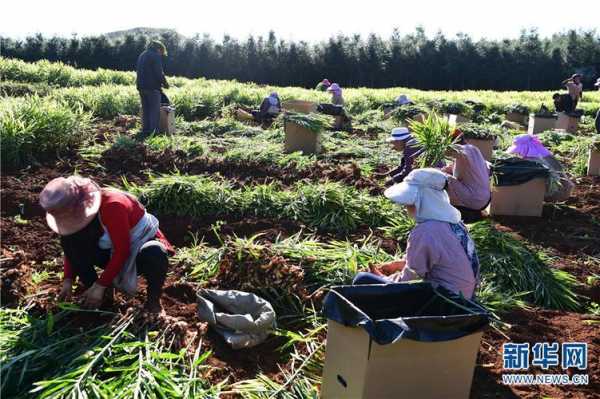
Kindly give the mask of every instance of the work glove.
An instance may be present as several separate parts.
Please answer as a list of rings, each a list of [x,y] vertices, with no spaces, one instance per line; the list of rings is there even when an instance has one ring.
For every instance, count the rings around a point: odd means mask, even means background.
[[[58,297],[58,300],[63,302],[67,302],[71,300],[72,296],[72,279],[65,279],[63,282],[61,290]]]
[[[91,309],[95,309],[99,307],[102,303],[106,287],[96,283],[94,283],[91,287],[86,290],[83,295],[83,307]]]

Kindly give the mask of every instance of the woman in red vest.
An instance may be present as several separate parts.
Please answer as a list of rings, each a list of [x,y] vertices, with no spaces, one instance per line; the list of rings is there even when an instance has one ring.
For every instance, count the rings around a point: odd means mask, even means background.
[[[40,203],[46,212],[47,223],[52,230],[60,235],[60,240],[64,255],[64,282],[58,299],[69,301],[72,296],[73,281],[77,276],[87,288],[83,295],[83,306],[94,309],[101,305],[107,288],[115,287],[132,296],[137,292],[137,274],[144,275],[147,281],[147,291],[146,310],[156,313],[161,311],[160,298],[168,267],[168,256],[174,252],[171,245],[159,229],[158,220],[146,210],[134,196],[116,189],[100,188],[93,180],[76,176],[66,178],[57,178],[49,182],[40,195]],[[99,278],[96,273],[95,266],[104,269]]]

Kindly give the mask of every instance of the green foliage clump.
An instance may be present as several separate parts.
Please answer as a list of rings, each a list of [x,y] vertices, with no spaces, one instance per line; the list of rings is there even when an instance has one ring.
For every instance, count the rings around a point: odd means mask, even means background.
[[[71,108],[58,101],[47,98],[33,96],[24,98],[0,100],[0,137],[2,142],[1,151],[3,167],[14,168],[24,167],[34,161],[41,161],[55,157],[82,144],[91,134],[88,128],[91,120],[90,115],[80,108]]]
[[[458,127],[464,136],[466,138],[473,139],[490,140],[495,138],[501,135],[501,130],[496,126],[488,124],[464,123],[458,125]]]
[[[530,111],[530,109],[527,105],[520,103],[514,103],[505,107],[505,112],[508,113],[515,113],[523,115],[529,115]]]
[[[548,267],[542,254],[532,252],[519,241],[507,233],[500,232],[488,222],[479,222],[470,226],[470,233],[475,242],[480,260],[482,277],[487,281],[491,281],[503,295],[518,295],[521,299],[547,308],[563,310],[576,310],[580,308],[578,297],[573,290],[577,280],[567,272]]]
[[[285,122],[293,123],[303,127],[304,128],[316,133],[320,132],[326,129],[331,123],[330,118],[324,115],[313,113],[309,114],[305,114],[286,112],[282,117]]]
[[[454,142],[452,135],[453,130],[446,119],[437,115],[436,113],[430,113],[423,122],[413,121],[410,125],[410,129],[414,138],[415,138],[423,150],[421,154],[417,157],[416,162],[419,168],[432,167],[445,159],[447,151],[450,149]]]

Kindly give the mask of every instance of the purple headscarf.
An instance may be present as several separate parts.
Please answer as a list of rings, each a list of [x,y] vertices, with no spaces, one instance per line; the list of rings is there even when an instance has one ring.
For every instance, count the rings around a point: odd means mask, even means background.
[[[338,96],[339,96],[342,94],[342,90],[340,86],[336,83],[334,83],[326,90],[333,93]]]
[[[537,136],[530,134],[523,134],[517,136],[513,139],[513,143],[511,147],[507,150],[507,153],[519,155],[520,157],[527,158],[542,158],[553,154],[547,149],[546,149]]]

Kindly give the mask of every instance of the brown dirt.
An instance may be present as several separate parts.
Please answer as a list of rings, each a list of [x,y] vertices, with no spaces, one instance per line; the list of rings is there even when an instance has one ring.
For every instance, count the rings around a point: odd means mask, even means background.
[[[545,204],[542,218],[502,217],[493,218],[505,227],[505,231],[513,231],[530,242],[548,248],[552,248],[562,254],[600,256],[600,250],[600,205],[600,177],[582,177],[577,180],[577,185],[570,199],[564,204],[557,205]]]
[[[505,333],[510,339],[508,340],[495,330],[490,329],[484,335],[477,361],[474,383],[471,393],[471,398],[582,398],[600,398],[600,338],[598,325],[590,325],[585,322],[591,317],[574,313],[536,309],[531,311],[517,311],[503,316],[502,319],[512,324],[512,328]],[[589,375],[590,384],[586,386],[527,386],[511,387],[502,385],[503,366],[502,361],[502,344],[507,342],[520,343],[528,342],[532,345],[538,342],[588,342],[588,370],[580,372]],[[523,373],[539,374],[540,372],[562,374],[563,370],[559,368],[551,368],[545,372],[539,368],[534,367]]]
[[[45,261],[52,271],[60,271],[60,250],[57,237],[46,226],[41,208],[37,204],[37,195],[49,179],[70,173],[77,166],[82,174],[91,175],[101,184],[119,184],[121,176],[94,166],[67,160],[50,167],[41,167],[3,177],[0,227],[2,236],[1,289],[3,306],[14,306],[35,288],[34,311],[43,312],[54,308],[54,298],[59,288],[58,278],[53,277],[37,287],[31,287],[31,273]],[[574,313],[537,310],[531,312],[514,312],[503,316],[503,320],[514,325],[508,334],[512,342],[565,341],[590,342],[590,385],[586,387],[531,387],[511,388],[501,385],[501,347],[506,338],[492,330],[486,333],[481,347],[471,398],[529,398],[538,397],[567,398],[600,397],[598,361],[600,356],[598,326],[583,322],[591,317]],[[501,228],[542,247],[556,257],[555,266],[573,273],[581,283],[592,273],[600,273],[597,261],[600,251],[596,237],[600,237],[600,178],[580,178],[573,198],[564,206],[546,206],[543,219],[497,218]],[[278,381],[282,378],[278,367],[286,367],[288,355],[277,350],[283,342],[280,338],[272,338],[259,347],[240,351],[230,350],[218,336],[196,317],[195,296],[196,285],[183,281],[177,270],[172,270],[166,284],[162,302],[167,316],[149,318],[145,321],[174,337],[174,347],[192,346],[200,342],[203,348],[214,352],[208,363],[219,368],[206,377],[215,382],[230,376],[232,381],[255,377],[260,370]],[[275,286],[305,299],[310,298],[304,284],[304,270],[280,258],[234,259],[234,254],[228,254],[222,262],[218,276],[207,285],[213,287],[255,290],[261,287]],[[187,167],[188,172],[217,173],[237,179],[238,183],[276,180],[289,185],[300,179],[330,179],[368,189],[375,193],[380,192],[380,185],[362,177],[356,165],[333,165],[317,164],[304,175],[284,170],[271,170],[262,166],[254,169],[218,163],[212,165],[192,162]],[[255,219],[228,221],[218,229],[221,236],[248,236],[264,232],[263,240],[270,243],[280,234],[285,237],[300,231],[300,226],[290,222]],[[186,245],[191,242],[189,231],[194,231],[211,243],[218,244],[218,239],[210,228],[214,221],[193,222],[185,217],[160,221],[168,237],[177,245]],[[132,301],[117,294],[116,303],[104,309],[126,313],[132,306],[141,307],[145,295],[143,282],[139,294]],[[131,181],[142,184],[147,178],[139,172],[160,162],[147,154],[139,168],[125,167],[125,176]],[[105,322],[105,318],[94,318],[87,315],[76,315],[74,322],[85,324]],[[582,293],[599,302],[598,287],[581,287]],[[163,159],[165,171],[180,163],[178,154]],[[381,246],[388,252],[395,252],[397,245],[393,240],[385,240]],[[116,166],[119,154],[112,154]]]

